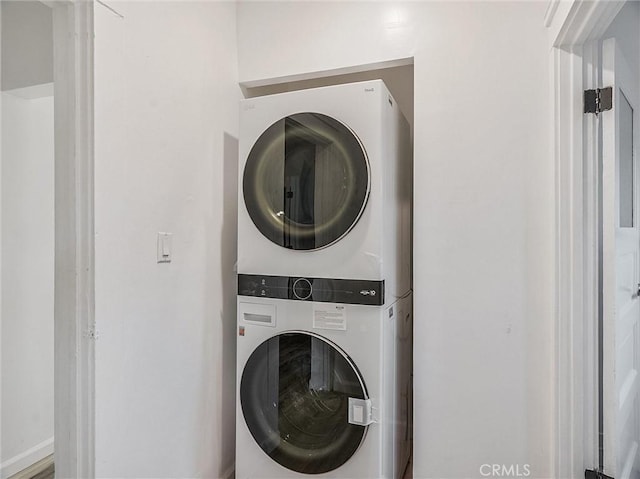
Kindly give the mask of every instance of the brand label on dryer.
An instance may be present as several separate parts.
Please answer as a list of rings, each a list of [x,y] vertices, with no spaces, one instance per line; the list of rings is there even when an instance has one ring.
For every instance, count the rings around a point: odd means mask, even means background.
[[[317,303],[313,305],[313,329],[338,330],[347,330],[347,317],[345,304],[338,304]]]

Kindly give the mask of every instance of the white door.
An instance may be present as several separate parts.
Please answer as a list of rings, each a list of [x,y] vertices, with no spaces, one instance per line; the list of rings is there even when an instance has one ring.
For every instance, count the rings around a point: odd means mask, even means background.
[[[604,473],[617,479],[640,478],[638,446],[640,442],[639,390],[640,352],[640,302],[638,298],[640,250],[640,216],[638,212],[638,170],[634,146],[638,138],[638,83],[614,39],[603,41],[602,63],[603,86],[613,86],[613,110],[602,112],[602,158],[603,280],[602,407]]]

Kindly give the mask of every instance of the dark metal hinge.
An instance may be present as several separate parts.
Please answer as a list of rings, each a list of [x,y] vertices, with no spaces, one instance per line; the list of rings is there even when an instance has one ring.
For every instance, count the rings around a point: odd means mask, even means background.
[[[585,479],[615,479],[610,476],[605,475],[605,474],[600,471],[592,470],[585,470]]]
[[[601,112],[611,110],[613,107],[613,91],[612,87],[602,88],[603,89],[585,90],[584,93],[584,113],[595,113],[596,115]]]

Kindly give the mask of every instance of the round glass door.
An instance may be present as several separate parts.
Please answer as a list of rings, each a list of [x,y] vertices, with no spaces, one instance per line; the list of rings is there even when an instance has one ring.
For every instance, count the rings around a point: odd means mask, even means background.
[[[300,113],[283,118],[269,127],[258,139],[248,155],[243,178],[243,191],[245,203],[251,219],[264,236],[282,247],[298,250],[313,250],[327,246],[339,240],[356,224],[365,207],[369,191],[369,169],[366,155],[360,142],[351,130],[337,120],[319,113]]]
[[[367,393],[359,373],[348,357],[326,341],[314,335],[300,332],[292,332],[276,336],[262,343],[252,354],[246,364],[241,379],[240,394],[241,406],[246,423],[257,444],[274,460],[286,468],[300,473],[317,474],[334,470],[346,462],[356,451],[364,438],[366,426],[350,424],[348,420],[348,398],[367,399]]]

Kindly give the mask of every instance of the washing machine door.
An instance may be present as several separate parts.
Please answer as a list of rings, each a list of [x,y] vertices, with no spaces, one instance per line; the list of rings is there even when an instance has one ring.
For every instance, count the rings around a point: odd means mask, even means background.
[[[368,161],[363,147],[356,135],[345,125],[333,118],[322,114],[305,112],[288,116],[271,125],[257,140],[249,153],[243,175],[243,192],[246,208],[253,222],[263,235],[273,242],[283,247],[298,250],[311,250],[323,248],[339,240],[356,224],[364,209],[368,198],[370,178]]]
[[[300,473],[317,474],[334,470],[346,462],[358,449],[365,435],[367,426],[349,423],[349,401],[367,399],[367,393],[362,379],[355,366],[347,356],[334,345],[311,333],[301,332],[290,332],[273,337],[256,348],[245,365],[241,380],[240,397],[243,414],[248,428],[258,445],[274,460],[286,468]]]

